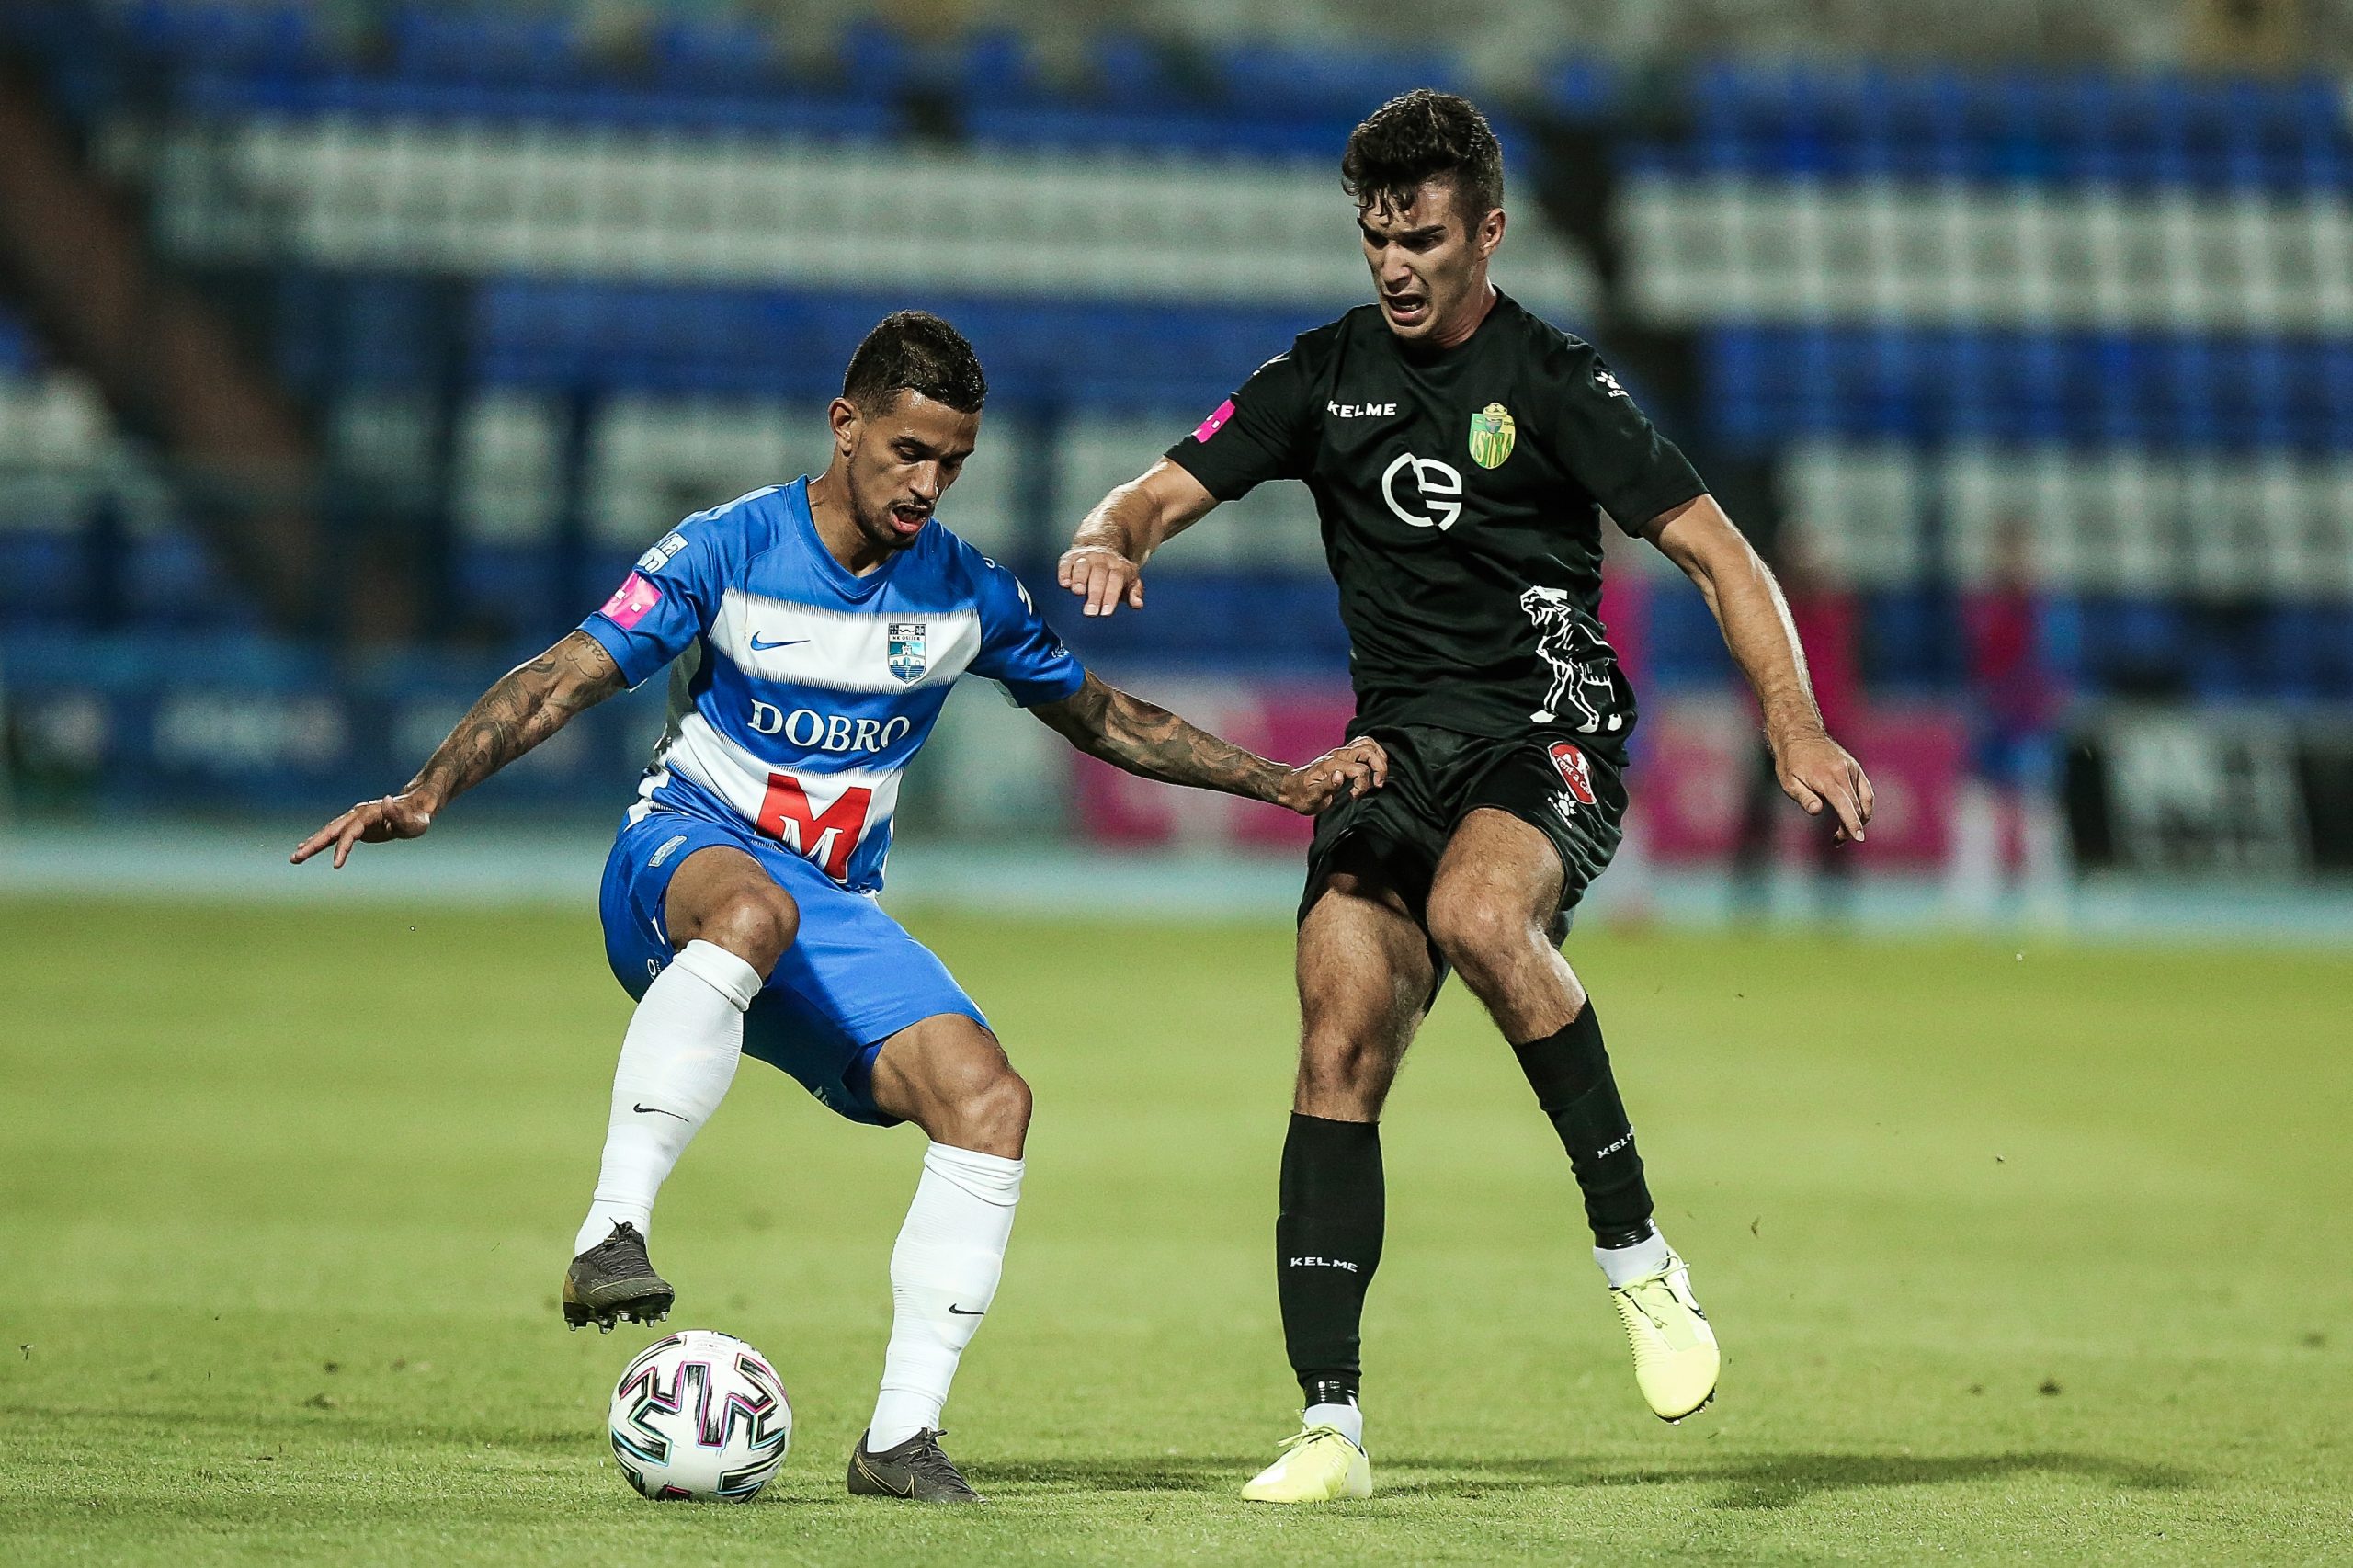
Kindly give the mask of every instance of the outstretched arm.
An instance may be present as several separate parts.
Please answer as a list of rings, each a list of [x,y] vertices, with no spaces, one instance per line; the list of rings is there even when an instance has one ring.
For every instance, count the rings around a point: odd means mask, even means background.
[[[622,674],[604,647],[585,632],[574,631],[538,657],[508,672],[489,688],[399,794],[359,803],[320,829],[293,851],[290,859],[298,865],[333,844],[335,867],[343,867],[354,844],[419,836],[440,807],[555,733],[572,718],[624,687]]]
[[[1279,804],[1302,814],[1313,815],[1345,795],[1356,797],[1386,782],[1387,757],[1378,742],[1367,737],[1350,742],[1297,770],[1259,756],[1195,727],[1177,715],[1108,686],[1089,673],[1080,690],[1069,698],[1030,710],[1081,751],[1140,777],[1234,794]]]
[[[1110,616],[1123,599],[1131,608],[1141,609],[1144,599],[1140,570],[1152,552],[1166,540],[1219,505],[1197,478],[1165,457],[1136,480],[1114,488],[1084,519],[1058,566],[1058,581],[1085,600],[1083,615]]]
[[[1862,842],[1874,802],[1870,784],[1857,761],[1827,733],[1813,697],[1801,643],[1778,584],[1768,566],[1711,496],[1703,494],[1653,519],[1643,532],[1694,581],[1717,620],[1729,648],[1757,697],[1780,786],[1807,813],[1818,815],[1826,808],[1836,814],[1838,838]]]

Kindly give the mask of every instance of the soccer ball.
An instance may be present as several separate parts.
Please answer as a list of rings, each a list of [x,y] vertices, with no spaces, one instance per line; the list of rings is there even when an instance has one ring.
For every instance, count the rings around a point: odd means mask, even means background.
[[[693,1330],[671,1335],[638,1355],[620,1377],[609,1409],[609,1437],[615,1459],[630,1483],[647,1499],[745,1501],[756,1494],[779,1470],[789,1449],[792,1415],[783,1381],[768,1361],[750,1345],[717,1331]]]

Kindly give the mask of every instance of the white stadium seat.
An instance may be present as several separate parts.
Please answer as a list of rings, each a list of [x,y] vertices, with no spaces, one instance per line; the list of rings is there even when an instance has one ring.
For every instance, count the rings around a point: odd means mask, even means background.
[[[1620,229],[1628,247],[1631,292],[1643,312],[1661,324],[1863,320],[1984,326],[2009,324],[2256,332],[2341,331],[2353,326],[2353,213],[2339,198],[2167,192],[2154,195],[2024,183],[2009,187],[1648,175],[1631,181],[1621,198]]]
[[[1321,163],[1166,160],[1123,152],[1026,154],[839,145],[812,141],[383,124],[362,128],[331,119],[300,124],[256,120],[170,137],[155,188],[162,229],[176,248],[199,257],[269,254],[326,266],[779,284],[932,287],[1190,302],[1357,302],[1367,288],[1334,173]],[[1532,309],[1582,320],[1595,296],[1588,264],[1527,204],[1516,215],[1507,276]]]

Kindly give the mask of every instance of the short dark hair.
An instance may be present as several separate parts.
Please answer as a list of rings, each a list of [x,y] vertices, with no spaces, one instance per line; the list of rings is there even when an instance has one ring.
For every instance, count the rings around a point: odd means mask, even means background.
[[[980,360],[967,339],[943,318],[927,312],[910,310],[890,313],[869,333],[853,354],[847,368],[841,395],[868,415],[884,413],[900,392],[912,391],[963,414],[979,413],[988,392]]]
[[[1423,183],[1433,178],[1450,178],[1467,227],[1501,205],[1505,190],[1501,145],[1484,116],[1463,97],[1425,88],[1411,91],[1384,103],[1355,129],[1347,142],[1340,167],[1345,188],[1360,208],[1381,203],[1398,209],[1408,205]]]

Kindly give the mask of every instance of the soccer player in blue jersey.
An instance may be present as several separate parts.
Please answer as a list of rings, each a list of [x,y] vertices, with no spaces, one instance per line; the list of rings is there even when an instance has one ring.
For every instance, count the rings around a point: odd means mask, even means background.
[[[976,355],[950,324],[924,312],[890,315],[858,347],[830,413],[834,453],[824,472],[698,513],[664,536],[581,628],[494,685],[401,793],[356,805],[300,845],[292,859],[424,834],[441,808],[603,699],[671,667],[671,719],[608,859],[600,905],[609,966],[638,1004],[620,1051],[600,1174],[562,1292],[568,1324],[658,1321],[675,1298],[648,1260],[645,1237],[657,1189],[725,1094],[744,1052],[785,1070],[840,1116],[872,1125],[914,1121],[930,1139],[916,1195],[891,1258],[894,1315],[877,1407],[848,1464],[851,1493],[938,1501],[977,1500],[939,1447],[938,1423],[959,1359],[993,1300],[1021,1184],[1031,1096],[978,1009],[940,962],[878,905],[900,774],[928,735],[953,681],[969,672],[990,678],[1081,750],[1141,776],[1266,800],[1308,815],[1381,783],[1387,760],[1377,742],[1355,741],[1297,770],[1252,755],[1097,679],[1059,642],[1014,576],[933,521],[933,510],[974,448],[986,386]]]

